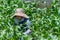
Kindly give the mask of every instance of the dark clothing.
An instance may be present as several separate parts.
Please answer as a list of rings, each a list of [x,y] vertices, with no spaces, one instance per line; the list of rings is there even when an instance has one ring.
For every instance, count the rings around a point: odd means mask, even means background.
[[[23,31],[24,32],[29,29],[30,23],[29,18],[22,18],[21,20],[15,19],[14,25],[19,25],[21,27],[19,28],[18,29]]]

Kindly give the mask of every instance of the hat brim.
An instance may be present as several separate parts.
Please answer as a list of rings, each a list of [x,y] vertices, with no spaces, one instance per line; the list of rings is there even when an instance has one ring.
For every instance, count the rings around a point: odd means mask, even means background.
[[[25,18],[29,18],[26,14],[22,13],[16,13],[10,18],[14,18],[16,16],[24,17]]]

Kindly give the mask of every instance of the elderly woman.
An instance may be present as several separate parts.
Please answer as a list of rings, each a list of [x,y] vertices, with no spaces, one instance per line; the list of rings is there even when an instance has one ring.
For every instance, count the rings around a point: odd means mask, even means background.
[[[20,30],[23,30],[23,34],[27,34],[26,35],[30,33],[32,31],[28,28],[30,27],[30,22],[29,17],[25,14],[23,9],[21,8],[17,8],[14,15],[13,14],[12,19],[14,16],[15,20],[14,25],[21,25],[20,28]]]

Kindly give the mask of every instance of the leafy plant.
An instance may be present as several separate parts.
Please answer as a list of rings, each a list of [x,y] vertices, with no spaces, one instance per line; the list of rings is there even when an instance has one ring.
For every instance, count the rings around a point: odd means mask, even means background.
[[[51,8],[46,8],[48,7],[44,8],[41,8],[43,9],[35,7],[37,6],[37,3],[35,1],[33,2],[21,0],[0,0],[0,40],[33,40],[31,39],[38,40],[60,40],[60,6],[57,0],[54,0],[51,4]],[[20,26],[15,26],[13,25],[14,21],[15,20],[10,18],[14,13],[16,8],[23,8],[24,9],[26,14],[30,17],[31,25],[30,30],[31,28],[32,33],[31,31],[31,34],[27,35],[29,36],[23,35],[21,31],[18,31],[18,27]]]

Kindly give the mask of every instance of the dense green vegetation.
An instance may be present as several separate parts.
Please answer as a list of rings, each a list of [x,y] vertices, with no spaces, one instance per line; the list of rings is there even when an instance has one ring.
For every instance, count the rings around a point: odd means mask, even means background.
[[[41,8],[43,9],[39,8],[36,7],[38,3],[34,2],[25,1],[21,0],[0,0],[0,40],[18,40],[18,37],[22,39],[19,40],[32,40],[33,37],[35,40],[60,40],[60,6],[57,0],[56,0],[51,3],[51,7],[49,8],[45,7],[47,8]],[[30,30],[31,28],[32,32],[31,34],[27,36],[22,34],[21,31],[18,31],[18,27],[20,26],[14,26],[13,23],[14,22],[13,19],[9,18],[14,14],[14,12],[16,8],[23,8],[24,9],[26,14],[30,17],[31,25]]]

